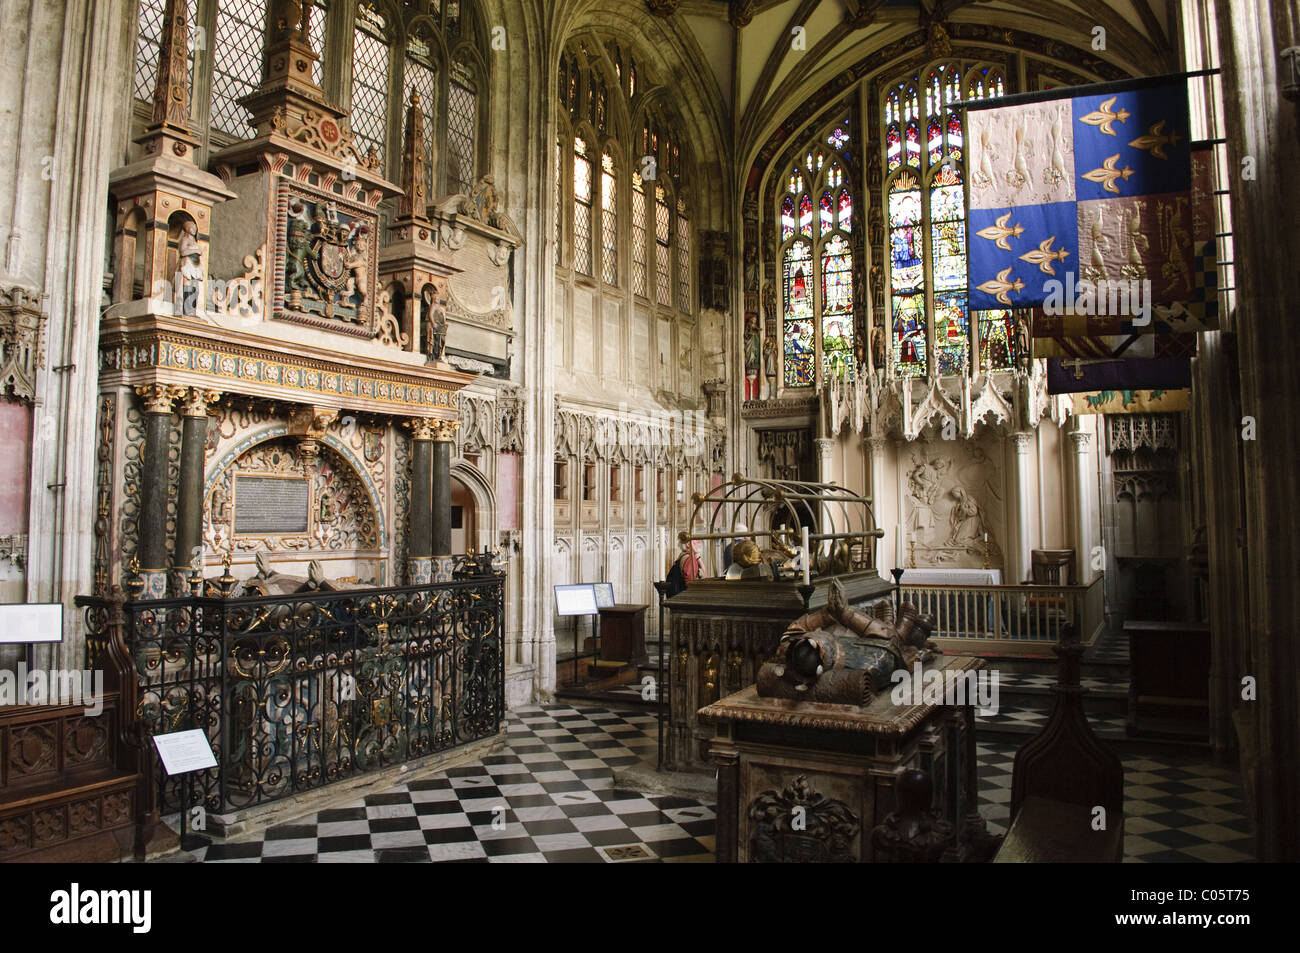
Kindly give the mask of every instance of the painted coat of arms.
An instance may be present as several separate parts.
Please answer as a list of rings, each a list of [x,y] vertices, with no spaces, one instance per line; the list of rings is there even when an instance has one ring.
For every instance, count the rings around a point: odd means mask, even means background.
[[[314,326],[342,330],[350,326],[356,331],[363,331],[369,323],[373,308],[370,284],[373,267],[371,245],[375,224],[372,217],[356,214],[333,200],[289,192],[283,225],[284,275],[283,317],[299,320]]]

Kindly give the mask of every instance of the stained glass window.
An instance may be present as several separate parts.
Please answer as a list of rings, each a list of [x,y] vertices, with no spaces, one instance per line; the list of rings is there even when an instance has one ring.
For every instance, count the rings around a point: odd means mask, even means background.
[[[633,289],[635,294],[648,297],[646,252],[647,240],[647,204],[643,181],[640,175],[634,172],[632,178],[633,183],[632,206],[633,221],[632,254]]]
[[[260,82],[266,11],[266,4],[260,0],[232,0],[218,5],[215,34],[213,40],[213,64],[211,106],[211,128],[242,138],[251,137],[255,132],[249,123],[247,111],[237,101],[254,90]]]
[[[849,121],[845,118],[817,139],[814,148],[804,150],[798,165],[780,180],[786,189],[777,207],[782,248],[782,382],[786,388],[817,386],[821,381],[836,377],[851,378],[854,373],[855,302],[851,234],[854,201],[848,175],[851,142]],[[827,153],[822,144],[835,150]]]
[[[1005,87],[999,68],[946,63],[890,87],[883,99],[884,157],[887,173],[884,196],[889,217],[888,244],[892,332],[891,357],[896,377],[966,374],[971,368],[971,316],[967,310],[966,210],[963,184],[965,151],[961,114],[952,106],[962,98],[982,98],[1003,94]],[[1001,311],[974,317],[1000,341],[986,351],[981,334],[980,365],[985,368],[992,359],[995,369],[1011,366],[1013,334],[1007,331]]]
[[[358,9],[353,48],[353,75],[351,125],[358,149],[362,154],[369,154],[372,149],[382,159],[385,144],[389,94],[389,66],[390,48],[383,32],[385,26],[383,17],[363,6]]]
[[[788,388],[813,385],[813,364],[815,353],[815,343],[813,338],[814,314],[812,295],[812,269],[811,248],[807,242],[800,240],[791,245],[786,253],[783,268],[783,298],[785,322],[784,337],[784,383]]]
[[[997,311],[979,312],[980,370],[984,371],[1009,369],[1015,367],[1015,327],[1012,312],[1005,310]]]
[[[447,187],[450,192],[471,193],[474,184],[477,117],[477,89],[472,72],[463,63],[454,63],[452,73],[448,93],[447,132]]]
[[[582,137],[574,137],[574,162],[573,185],[574,192],[573,261],[575,270],[588,275],[592,273],[591,223],[592,185],[592,166],[587,154],[588,144]]]
[[[655,215],[656,261],[657,278],[656,287],[656,299],[660,305],[671,306],[672,300],[670,257],[671,211],[666,200],[665,192],[663,186],[656,186]]]
[[[618,244],[617,181],[613,157],[609,151],[605,150],[602,156],[602,273],[604,281],[610,284],[617,284],[619,272],[618,263]]]

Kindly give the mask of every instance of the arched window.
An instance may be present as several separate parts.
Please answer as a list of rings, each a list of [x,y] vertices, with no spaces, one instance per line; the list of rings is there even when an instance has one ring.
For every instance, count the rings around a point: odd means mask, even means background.
[[[885,177],[883,202],[888,215],[889,313],[892,328],[890,360],[895,377],[913,377],[969,374],[971,370],[972,329],[979,344],[979,371],[1013,367],[1013,319],[1009,311],[978,312],[974,330],[967,307],[966,213],[965,200],[966,153],[960,111],[952,106],[963,99],[993,98],[1006,93],[1003,68],[985,63],[941,63],[888,87],[883,103]]]
[[[777,226],[779,230],[783,328],[783,381],[785,388],[817,385],[819,360],[822,380],[832,377],[852,377],[854,370],[854,259],[852,231],[855,201],[850,172],[852,160],[850,122],[847,116],[822,133],[784,175],[777,211]]]
[[[407,42],[405,60],[403,88],[403,104],[409,104],[412,92],[418,93],[423,114],[436,116],[439,105],[438,68],[430,38],[422,31],[412,33]],[[434,170],[436,122],[427,120],[423,123],[425,195],[432,196],[434,187]]]
[[[632,205],[633,230],[632,235],[632,258],[633,290],[636,295],[648,298],[647,267],[647,201],[644,181],[639,173],[633,172],[632,177],[633,182]]]
[[[373,153],[383,160],[388,125],[390,60],[391,46],[386,18],[367,4],[358,6],[354,30],[351,108],[351,127],[359,151],[366,155]]]
[[[473,187],[476,171],[477,125],[478,99],[477,84],[473,71],[461,60],[452,63],[448,99],[447,122],[447,191],[469,193]]]

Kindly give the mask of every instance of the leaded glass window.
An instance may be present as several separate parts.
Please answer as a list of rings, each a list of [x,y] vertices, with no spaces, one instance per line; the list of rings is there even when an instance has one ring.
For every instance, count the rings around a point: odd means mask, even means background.
[[[563,191],[563,160],[564,150],[563,141],[557,139],[555,149],[555,192],[554,196],[556,224],[556,262],[563,261],[563,224],[564,218]]]
[[[633,187],[632,198],[632,217],[633,223],[632,246],[632,265],[633,289],[635,294],[648,297],[646,252],[647,244],[647,202],[644,184],[640,175],[634,172],[632,176]]]
[[[588,143],[581,137],[574,137],[574,171],[573,175],[574,209],[573,239],[574,243],[573,262],[575,270],[587,275],[592,274],[592,179],[592,164],[588,154]]]
[[[677,236],[678,292],[679,310],[686,313],[691,312],[690,257],[690,227],[684,202],[679,199],[677,206]]]
[[[319,57],[312,65],[313,79],[318,86],[324,86],[324,69],[325,65],[324,56],[327,26],[327,8],[323,0],[315,0],[311,14],[309,37],[311,45]]]
[[[136,98],[151,102],[154,93],[159,60],[165,0],[139,0],[138,27],[135,49],[134,93]],[[197,0],[187,0],[190,52],[190,83],[193,88],[196,47],[196,32]]]
[[[471,193],[474,184],[477,117],[477,88],[472,72],[460,62],[453,65],[449,93],[447,124],[447,186],[450,192]]]
[[[602,154],[602,275],[605,282],[611,284],[617,284],[619,275],[618,260],[618,239],[617,176],[613,157],[607,148]]]
[[[211,128],[239,138],[250,138],[256,131],[249,125],[247,112],[237,101],[252,92],[260,82],[263,54],[266,6],[262,0],[229,0],[218,5],[215,34],[213,38],[213,64],[211,106]]]
[[[821,135],[782,176],[783,191],[776,211],[782,248],[781,265],[783,331],[782,378],[785,387],[813,386],[832,377],[852,378],[854,373],[855,307],[853,240],[852,236],[854,199],[850,174],[852,142],[849,119],[845,118]]]
[[[380,14],[363,6],[358,8],[353,50],[353,78],[351,107],[351,126],[358,150],[366,156],[372,151],[382,159],[386,137],[389,97],[390,44],[385,35],[386,23]]]
[[[982,64],[940,63],[887,89],[883,100],[885,183],[883,200],[888,213],[889,313],[892,327],[890,355],[894,376],[960,375],[971,371],[972,317],[967,310],[966,208],[964,190],[966,148],[958,101],[1004,95],[1006,83],[999,67]],[[1011,318],[1007,311],[976,314],[977,336],[980,340],[979,369],[1000,369],[1013,366]]]
[[[666,194],[663,186],[655,186],[655,225],[657,280],[656,285],[657,292],[656,299],[660,305],[671,306],[672,298],[670,257],[671,211],[666,199]]]

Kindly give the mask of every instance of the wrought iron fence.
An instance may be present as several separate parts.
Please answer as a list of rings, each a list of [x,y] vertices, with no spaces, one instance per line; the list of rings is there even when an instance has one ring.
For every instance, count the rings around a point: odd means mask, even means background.
[[[151,735],[195,728],[205,731],[219,766],[190,775],[190,807],[200,804],[213,813],[226,813],[287,797],[496,734],[505,716],[503,576],[481,576],[425,586],[321,592],[250,598],[204,597],[125,602],[83,597],[92,656],[120,637],[138,677],[137,715]],[[181,808],[182,780],[164,777],[158,769],[158,808],[165,814]]]

